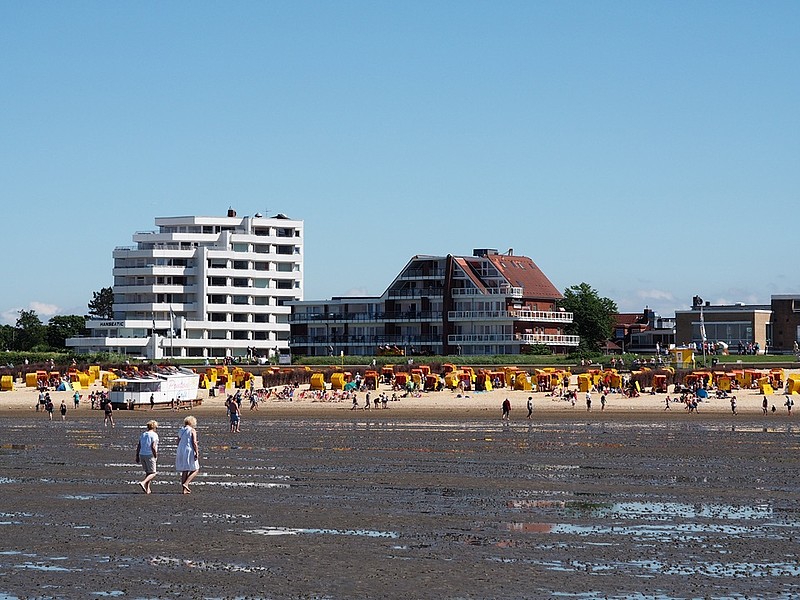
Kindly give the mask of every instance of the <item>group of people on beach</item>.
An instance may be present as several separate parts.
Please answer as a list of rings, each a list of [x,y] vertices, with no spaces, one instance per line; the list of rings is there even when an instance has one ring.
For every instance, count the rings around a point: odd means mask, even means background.
[[[178,444],[176,453],[175,468],[181,475],[182,494],[191,494],[190,484],[199,473],[199,456],[198,437],[196,429],[197,422],[195,417],[189,416],[184,419],[184,423],[178,432],[177,439]],[[151,482],[157,475],[157,469],[159,438],[157,431],[159,425],[157,421],[151,420],[146,423],[146,430],[141,433],[137,445],[135,463],[141,464],[146,476],[138,484],[145,494],[151,494]]]
[[[372,399],[371,392],[367,391],[365,397],[365,401],[364,410],[369,410],[374,407],[376,409],[380,408],[384,409],[388,409],[388,403],[390,399],[387,393],[381,392],[376,398]],[[360,408],[356,394],[352,392],[352,403],[351,410],[356,410]],[[391,401],[398,401],[399,399],[396,393],[393,393],[391,397]]]

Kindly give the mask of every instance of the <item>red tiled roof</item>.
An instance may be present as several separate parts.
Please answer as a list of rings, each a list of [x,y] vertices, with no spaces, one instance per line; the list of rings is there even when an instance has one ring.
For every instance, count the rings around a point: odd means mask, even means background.
[[[530,258],[523,256],[493,254],[487,257],[507,280],[511,286],[524,288],[523,297],[546,299],[560,299],[564,297]]]
[[[641,313],[620,313],[615,315],[614,316],[615,324],[619,326],[620,325],[631,325],[637,322],[642,317]]]

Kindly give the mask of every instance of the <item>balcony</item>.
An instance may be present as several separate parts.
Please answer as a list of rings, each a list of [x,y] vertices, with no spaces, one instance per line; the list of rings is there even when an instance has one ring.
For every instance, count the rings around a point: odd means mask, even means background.
[[[515,320],[535,322],[561,323],[565,324],[572,323],[574,319],[574,315],[570,312],[552,311],[513,310],[509,312]]]
[[[443,289],[439,288],[410,288],[412,289],[389,290],[388,295],[391,298],[409,298],[432,297],[439,297],[443,296]]]
[[[440,322],[442,318],[442,311],[396,311],[394,312],[349,313],[340,314],[336,313],[293,313],[290,318],[291,323],[342,323],[346,322],[367,323],[382,323],[388,321]]]
[[[150,342],[151,338],[149,337],[75,337],[69,338],[66,342],[67,347],[86,349],[100,349],[120,347],[137,348],[146,348]]]
[[[474,296],[497,295],[518,298],[522,297],[524,291],[522,287],[515,287],[504,286],[495,288],[494,287],[478,289],[479,288],[452,288],[451,291],[452,296]]]
[[[502,343],[509,344],[522,344],[556,346],[578,346],[580,338],[574,335],[546,334],[521,334],[517,335],[505,334],[465,334],[463,335],[452,335],[448,336],[448,343],[465,345],[472,344]]]
[[[573,322],[573,313],[554,311],[540,311],[514,310],[512,311],[452,311],[448,312],[448,319],[451,321],[483,321],[494,320],[558,323],[567,324]]]
[[[402,273],[399,279],[404,281],[425,280],[439,280],[444,278],[445,274],[445,269],[411,269]]]
[[[291,336],[291,345],[295,347],[300,346],[333,346],[337,347],[348,346],[378,346],[382,345],[413,346],[441,344],[443,338],[439,335],[412,335],[408,336],[375,334],[377,335],[354,335],[346,336],[342,335],[296,336]]]
[[[455,321],[496,321],[496,320],[511,321],[514,319],[513,315],[507,311],[448,311],[448,320],[452,322]]]

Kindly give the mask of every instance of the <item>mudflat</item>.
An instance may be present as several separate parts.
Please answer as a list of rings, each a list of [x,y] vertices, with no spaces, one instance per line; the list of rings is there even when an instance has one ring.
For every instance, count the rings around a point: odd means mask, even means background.
[[[241,433],[230,433],[224,407],[205,403],[196,410],[202,467],[189,495],[182,494],[174,463],[177,431],[188,411],[115,411],[115,428],[103,427],[102,411],[70,410],[66,421],[22,409],[2,410],[0,423],[0,598],[551,598],[792,598],[800,595],[800,563],[797,558],[800,535],[800,464],[796,424],[785,412],[730,414],[723,410],[687,415],[682,408],[662,412],[655,400],[651,412],[561,410],[537,412],[529,422],[518,398],[509,424],[500,421],[499,405],[483,411],[348,410],[346,406],[302,409],[264,403],[258,412],[244,409]],[[150,496],[140,491],[141,468],[133,463],[137,437],[148,418],[158,419],[161,444],[158,474]]]

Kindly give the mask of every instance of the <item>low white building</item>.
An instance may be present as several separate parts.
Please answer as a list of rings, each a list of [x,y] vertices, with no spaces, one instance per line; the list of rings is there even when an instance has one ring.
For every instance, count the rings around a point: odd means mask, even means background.
[[[110,352],[159,360],[168,357],[192,358],[261,357],[287,353],[289,348],[291,302],[303,300],[303,221],[290,219],[282,214],[267,218],[260,215],[239,217],[233,209],[224,217],[186,216],[155,218],[156,231],[134,233],[134,247],[119,247],[113,250],[113,319],[87,320],[88,337],[69,338],[66,345],[81,353]]]

